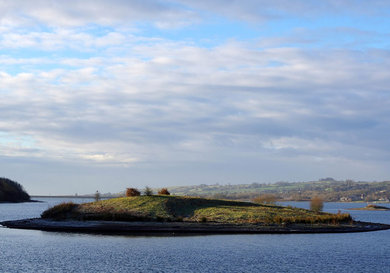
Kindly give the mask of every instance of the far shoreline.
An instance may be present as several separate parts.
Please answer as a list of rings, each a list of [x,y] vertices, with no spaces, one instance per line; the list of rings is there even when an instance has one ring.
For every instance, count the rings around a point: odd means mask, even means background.
[[[24,201],[0,201],[0,204],[11,204],[26,203],[44,203],[44,201],[36,200],[28,200]]]
[[[59,198],[90,199],[94,199],[97,198],[93,195],[84,195],[86,196],[80,195],[33,195],[30,197],[37,198]],[[341,203],[346,204],[351,203],[360,204],[367,203],[367,201],[360,201],[362,200],[354,201],[341,201],[337,200],[339,201],[324,201],[324,203]],[[276,200],[276,203],[282,203],[295,202],[306,203],[311,201],[310,199],[307,199],[303,200]],[[104,195],[99,198],[100,200],[111,199],[125,196],[121,195],[105,196]],[[376,200],[378,201],[371,201],[372,203],[377,204],[390,204],[390,201],[382,201]],[[237,201],[241,201],[245,202],[250,201],[247,199],[223,199],[226,200]],[[198,197],[204,198],[212,198],[212,196],[201,196]],[[194,196],[189,195],[189,196],[193,197],[197,197],[199,196]],[[174,195],[174,194],[171,196],[181,196],[179,195]]]

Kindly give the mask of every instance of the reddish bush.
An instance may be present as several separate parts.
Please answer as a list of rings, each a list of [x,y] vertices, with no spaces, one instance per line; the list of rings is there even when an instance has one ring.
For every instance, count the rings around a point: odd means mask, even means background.
[[[170,195],[170,193],[167,188],[162,188],[159,192],[158,190],[158,194],[161,195]]]
[[[140,191],[136,190],[138,189],[132,188],[127,188],[126,191],[126,195],[127,197],[136,196],[140,196]]]

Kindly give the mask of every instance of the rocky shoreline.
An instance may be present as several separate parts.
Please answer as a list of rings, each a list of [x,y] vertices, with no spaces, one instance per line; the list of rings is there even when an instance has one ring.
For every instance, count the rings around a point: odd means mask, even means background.
[[[286,234],[309,233],[337,233],[366,232],[390,229],[390,225],[365,222],[355,222],[348,224],[331,225],[321,224],[316,224],[312,225],[308,224],[272,225],[248,224],[203,223],[191,222],[131,222],[109,221],[80,221],[72,220],[58,221],[47,219],[37,218],[2,222],[0,224],[8,228],[29,229],[46,231],[67,232],[105,234],[148,235],[175,235],[218,234]]]

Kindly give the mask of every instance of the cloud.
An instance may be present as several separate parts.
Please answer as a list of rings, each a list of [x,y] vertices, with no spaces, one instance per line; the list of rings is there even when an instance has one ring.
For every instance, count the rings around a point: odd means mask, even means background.
[[[195,184],[200,178],[212,183],[221,178],[231,182],[252,182],[261,179],[275,180],[330,175],[327,171],[350,178],[358,166],[357,177],[367,177],[374,172],[380,177],[385,176],[390,155],[386,148],[390,143],[390,97],[388,93],[390,64],[385,32],[344,27],[290,27],[282,34],[275,30],[272,35],[262,34],[252,39],[241,38],[214,41],[213,46],[205,46],[195,38],[183,39],[180,30],[148,28],[152,25],[171,28],[182,23],[191,24],[202,18],[206,22],[211,14],[254,23],[272,22],[313,11],[311,18],[325,16],[335,6],[343,13],[352,13],[356,16],[368,16],[370,9],[344,10],[349,1],[342,2],[326,1],[319,8],[309,1],[277,1],[272,3],[259,1],[232,2],[178,1],[117,1],[113,3],[104,1],[69,2],[41,1],[34,4],[16,1],[3,3],[0,45],[2,52],[0,59],[0,147],[3,161],[12,163],[2,165],[4,170],[16,168],[18,162],[41,169],[40,165],[46,165],[61,173],[71,167],[80,170],[84,179],[92,168],[96,179],[99,173],[127,176],[136,172],[141,182],[152,178],[152,174],[177,183],[190,177]],[[338,36],[351,37],[339,42]]]
[[[38,26],[41,24],[47,24],[51,26],[82,26],[90,24],[111,25],[131,23],[138,21],[152,21],[158,24],[167,24],[170,22],[184,24],[188,21],[195,20],[196,16],[188,8],[163,1],[145,1],[133,0],[129,1],[117,0],[110,1],[98,0],[88,0],[83,2],[72,0],[64,2],[58,1],[38,0],[33,3],[24,1],[1,1],[0,17],[3,24],[13,26],[17,25],[24,26],[34,23]]]
[[[389,5],[386,1],[377,0],[368,2],[349,0],[340,1],[328,0],[319,2],[302,0],[290,1],[286,0],[266,1],[247,1],[243,2],[233,1],[226,2],[221,0],[213,1],[193,1],[185,0],[163,1],[148,1],[133,0],[129,1],[119,0],[106,1],[102,0],[86,0],[81,2],[75,0],[65,1],[58,1],[39,0],[32,2],[16,0],[14,1],[1,1],[0,17],[3,26],[30,26],[34,24],[37,28],[41,25],[74,27],[95,24],[107,26],[133,24],[137,22],[152,22],[157,26],[163,28],[175,28],[198,23],[202,20],[207,20],[211,16],[217,15],[249,22],[262,22],[279,19],[288,16],[293,16],[310,18],[330,14],[368,16],[387,16]]]
[[[383,92],[388,86],[389,61],[385,60],[386,52],[309,51],[282,48],[259,50],[243,44],[227,44],[209,49],[162,40],[158,44],[137,45],[130,55],[118,57],[114,61],[107,57],[75,61],[62,58],[60,62],[75,64],[71,69],[38,71],[13,75],[3,73],[0,79],[2,100],[0,104],[3,120],[0,124],[0,131],[31,137],[38,147],[37,154],[65,160],[80,159],[112,164],[131,164],[135,162],[170,161],[180,157],[182,161],[192,160],[204,152],[210,155],[206,160],[219,161],[224,153],[250,154],[256,157],[289,155],[353,159],[356,155],[353,150],[371,152],[367,159],[390,158],[379,149],[388,143],[388,138],[374,139],[377,135],[388,135],[387,123],[389,97]],[[345,149],[345,155],[340,151],[345,147],[354,147]],[[371,59],[372,63],[365,63],[364,59]],[[278,61],[278,66],[268,65]],[[365,160],[363,153],[359,159]]]
[[[259,39],[259,45],[264,48],[283,47],[294,48],[299,47],[303,47],[311,49],[315,48],[340,49],[342,48],[350,50],[360,50],[370,48],[377,48],[386,47],[387,41],[388,33],[379,32],[374,30],[365,30],[354,27],[343,27],[340,26],[336,27],[321,27],[320,31],[318,27],[294,28],[288,33],[279,34],[279,33],[269,37]]]
[[[83,52],[93,51],[98,49],[116,46],[123,44],[127,40],[131,40],[132,36],[126,37],[122,34],[114,31],[108,32],[98,36],[96,36],[86,32],[81,32],[69,29],[56,29],[53,31],[27,32],[21,30],[19,33],[14,30],[10,30],[3,33],[0,39],[0,48],[7,49],[21,49],[30,48],[41,51],[53,51],[67,49],[75,50]]]
[[[290,16],[294,16],[302,18],[310,18],[329,15],[335,15],[380,16],[386,16],[389,12],[389,4],[385,1],[378,0],[368,2],[364,2],[352,0],[334,1],[336,0],[325,0],[320,2],[309,0],[297,0],[293,1],[285,0],[276,0],[272,1],[262,0],[251,0],[243,2],[237,1],[229,1],[219,0],[210,2],[210,1],[177,0],[179,2],[192,7],[201,13],[203,12],[207,13],[211,12],[231,18],[249,22],[266,22],[272,20],[278,20]]]

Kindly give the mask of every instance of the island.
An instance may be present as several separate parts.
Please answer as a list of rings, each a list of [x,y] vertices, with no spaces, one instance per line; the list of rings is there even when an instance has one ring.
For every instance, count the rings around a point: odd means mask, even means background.
[[[30,197],[29,195],[23,188],[20,184],[7,178],[0,178],[0,202],[26,202],[30,201]]]
[[[333,214],[297,208],[266,204],[259,204],[247,202],[200,198],[183,196],[151,195],[116,198],[81,204],[63,203],[48,209],[42,213],[40,218],[1,222],[2,225],[10,228],[35,229],[49,231],[58,231],[115,234],[235,234],[278,233],[323,233],[358,232],[390,229],[390,225],[359,222],[353,220],[349,214]]]
[[[369,204],[365,207],[361,208],[352,208],[349,210],[361,210],[378,211],[390,211],[390,208],[388,207],[371,204]]]

